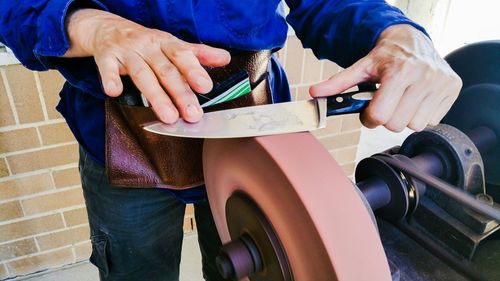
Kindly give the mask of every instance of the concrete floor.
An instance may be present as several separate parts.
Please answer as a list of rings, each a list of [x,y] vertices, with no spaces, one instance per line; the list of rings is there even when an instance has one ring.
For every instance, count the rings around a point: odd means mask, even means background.
[[[80,262],[80,263],[49,272],[41,273],[26,277],[14,279],[16,281],[22,280],[25,281],[97,281],[99,280],[97,268],[88,262]],[[201,268],[201,254],[198,245],[196,234],[190,234],[184,237],[181,261],[181,268],[180,281],[201,281],[203,280]]]

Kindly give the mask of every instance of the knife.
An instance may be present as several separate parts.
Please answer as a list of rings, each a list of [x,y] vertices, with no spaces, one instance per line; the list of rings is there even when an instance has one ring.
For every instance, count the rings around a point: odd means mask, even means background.
[[[357,91],[332,96],[308,100],[246,107],[205,113],[200,121],[196,123],[190,123],[180,119],[175,124],[167,124],[160,122],[144,124],[143,129],[157,134],[180,137],[193,138],[229,138],[250,137],[308,131],[324,128],[326,124],[326,117],[329,116],[361,112],[367,106],[374,95],[374,91]]]

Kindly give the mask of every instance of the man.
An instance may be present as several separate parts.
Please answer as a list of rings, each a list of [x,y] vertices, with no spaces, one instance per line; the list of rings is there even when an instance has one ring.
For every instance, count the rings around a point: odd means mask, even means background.
[[[199,122],[203,112],[193,92],[208,93],[214,85],[203,66],[220,67],[229,63],[233,54],[240,50],[276,50],[284,45],[288,21],[306,48],[310,46],[318,58],[328,58],[346,69],[327,80],[311,87],[310,92],[313,97],[334,95],[360,83],[368,81],[381,83],[376,96],[360,118],[366,127],[384,126],[393,131],[400,131],[406,127],[416,130],[438,123],[454,102],[461,87],[460,79],[437,53],[422,27],[407,19],[398,9],[378,0],[287,0],[290,12],[285,21],[282,3],[278,0],[261,1],[243,0],[238,1],[224,0],[189,1],[185,0],[99,0],[27,0],[22,1],[4,1],[0,5],[0,40],[10,47],[25,66],[35,70],[58,69],[68,81],[61,92],[61,101],[58,107],[81,145],[80,169],[91,229],[93,249],[91,260],[100,270],[101,280],[177,280],[182,234],[183,201],[195,202],[195,213],[203,259],[203,270],[206,280],[221,280],[213,264],[220,244],[207,203],[199,200],[204,195],[201,187],[180,192],[168,191],[164,189],[128,189],[112,186],[108,183],[104,169],[104,98],[119,96],[124,88],[119,75],[129,75],[151,105],[158,118],[165,123],[174,123],[179,117],[191,122]],[[274,102],[290,100],[289,91],[285,75],[276,58],[270,58],[269,79]]]

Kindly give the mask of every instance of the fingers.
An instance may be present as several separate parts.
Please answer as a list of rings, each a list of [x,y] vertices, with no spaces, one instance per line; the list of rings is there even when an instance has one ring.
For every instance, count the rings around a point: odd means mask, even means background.
[[[430,76],[428,71],[426,74],[415,81],[414,86],[414,98],[408,101],[407,104],[400,104],[401,111],[406,110],[416,110],[413,116],[408,123],[406,127],[419,132],[429,125],[433,126],[438,124],[448,111],[459,95],[462,84],[461,80],[454,72],[434,73]],[[405,114],[400,113],[393,116],[398,119]],[[424,94],[423,98],[419,98]],[[413,105],[409,104],[413,101]],[[408,122],[405,118],[404,122]]]
[[[194,93],[207,93],[212,89],[213,84],[207,72],[202,65],[213,66],[213,67],[226,65],[230,60],[230,54],[225,50],[214,48],[201,44],[193,44],[185,42],[165,32],[146,28],[130,21],[121,18],[115,20],[112,24],[104,25],[100,28],[92,54],[98,67],[104,91],[108,96],[115,97],[121,94],[123,86],[119,75],[129,75],[134,83],[149,102],[159,119],[166,123],[175,123],[180,116],[188,122],[196,122],[201,119],[203,112]]]
[[[106,95],[113,97],[117,97],[122,93],[123,87],[120,77],[120,65],[119,61],[115,57],[111,55],[100,57],[95,57],[95,60],[98,67],[101,79],[102,84]]]
[[[214,67],[224,66],[230,62],[230,55],[227,51],[201,44],[167,43],[162,45],[162,50],[170,60],[177,68],[181,74],[186,80],[193,90],[202,94],[207,93],[212,89],[213,85],[212,81],[206,71],[202,66],[203,65]]]
[[[452,83],[448,83],[446,91],[447,95],[444,98],[439,105],[438,110],[435,111],[431,120],[431,125],[437,125],[441,121],[457,99],[459,95],[460,91],[462,87],[462,81],[459,76],[454,73]]]
[[[440,123],[440,122],[449,110],[458,97],[458,94],[461,87],[461,81],[456,81],[455,79],[455,83],[451,83],[451,85],[447,85],[443,87],[441,91],[432,93],[425,98],[427,99],[423,101],[421,106],[408,126],[410,128],[416,131],[421,131],[428,125],[434,126]],[[445,93],[444,97],[442,93]]]
[[[386,125],[390,120],[394,118],[394,113],[410,83],[406,80],[398,79],[400,77],[395,77],[390,74],[385,74],[380,82],[380,86],[369,105],[361,115],[361,120],[364,125],[369,128],[374,128],[380,125]]]
[[[420,62],[416,63],[411,60],[394,59],[384,53],[376,52],[362,59],[347,69],[333,76],[328,80],[313,86],[310,89],[311,96],[316,97],[327,96],[342,92],[362,82],[371,81],[380,81],[380,86],[371,102],[361,115],[361,121],[366,127],[371,128],[383,125],[391,131],[400,132],[406,127],[419,131],[429,124],[437,124],[450,108],[455,99],[450,97],[457,96],[458,90],[453,82],[456,77],[450,77],[445,73],[441,73],[431,66]],[[445,86],[451,83],[451,87]]]
[[[196,122],[200,120],[203,114],[203,111],[200,106],[198,101],[189,85],[177,68],[167,58],[160,54],[157,54],[156,57],[152,57],[150,61],[155,62],[150,65],[164,88],[170,96],[183,119],[189,122]]]
[[[190,44],[193,51],[195,55],[199,60],[202,65],[213,67],[219,67],[227,65],[231,61],[231,57],[229,52],[225,50],[208,46],[203,44]]]
[[[424,85],[420,84],[413,84],[408,86],[405,91],[395,109],[390,120],[385,123],[385,127],[392,131],[397,132],[401,132],[404,128],[408,126],[414,117],[417,111],[421,106],[415,106],[421,103],[427,94],[426,90]]]
[[[455,101],[457,99],[452,96],[448,96],[440,103],[439,108],[439,109],[435,111],[431,120],[430,125],[434,126],[440,123],[441,121],[444,117]]]
[[[434,114],[438,108],[437,108],[436,104],[439,104],[441,97],[435,93],[431,93],[425,97],[425,98],[420,104],[419,108],[414,116],[408,125],[409,128],[416,131],[422,131],[426,126],[430,124]]]
[[[406,127],[419,132],[429,125],[437,125],[446,114],[458,96],[461,85],[457,80],[447,80],[439,79],[425,78],[423,79],[418,79],[411,83],[406,89],[397,104],[393,113],[384,116],[391,115],[387,121],[382,118],[378,120],[379,125],[383,125],[391,131],[400,132]],[[365,115],[370,112],[370,108],[366,108]],[[377,93],[376,97],[382,97],[382,93]],[[369,106],[377,106],[375,103]],[[370,124],[369,120],[367,123]]]
[[[309,91],[312,97],[319,97],[328,96],[340,93],[352,87],[357,85],[362,82],[366,82],[372,78],[372,73],[373,66],[371,58],[367,56],[354,64],[350,67],[334,75],[329,79],[318,84],[312,86]]]
[[[179,113],[168,96],[161,87],[154,73],[146,62],[137,54],[130,53],[124,60],[123,64],[124,64],[133,82],[150,103],[154,111],[160,120],[165,123],[172,123],[176,122],[179,116]]]
[[[429,124],[434,125],[438,123],[450,108],[458,96],[461,86],[460,78],[456,75],[448,64],[442,59],[434,48],[431,41],[421,32],[410,26],[402,24],[389,27],[379,36],[375,46],[367,56],[345,70],[335,75],[327,81],[311,87],[310,92],[313,97],[332,95],[345,90],[361,82],[372,81],[380,82],[380,86],[372,101],[362,114],[361,118],[364,125],[371,128],[382,125],[393,131],[400,131],[406,127],[416,130],[422,130]]]
[[[175,66],[180,73],[185,79],[194,91],[201,93],[207,93],[213,88],[213,84],[208,74],[205,69],[201,66],[200,62],[191,49],[181,45],[182,44],[178,44],[178,46],[174,46],[162,47],[163,51],[167,57]]]

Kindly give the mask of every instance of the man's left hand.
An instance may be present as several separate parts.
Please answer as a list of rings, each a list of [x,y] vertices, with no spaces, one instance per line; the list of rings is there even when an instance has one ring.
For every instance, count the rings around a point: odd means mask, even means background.
[[[457,97],[462,86],[462,80],[438,54],[429,38],[412,26],[403,24],[391,26],[382,32],[373,50],[365,57],[361,59],[350,67],[336,74],[326,81],[322,82],[311,87],[310,92],[311,96],[316,97],[328,96],[340,93],[363,82],[378,82],[380,86],[370,104],[361,115],[361,121],[367,127],[371,128],[382,125],[390,130],[398,132],[407,127],[416,131],[421,131],[428,125],[437,125],[451,107]]]

